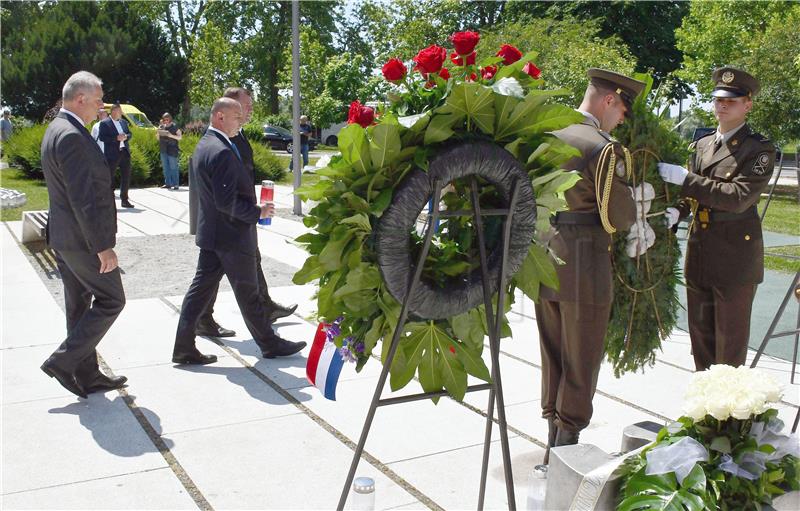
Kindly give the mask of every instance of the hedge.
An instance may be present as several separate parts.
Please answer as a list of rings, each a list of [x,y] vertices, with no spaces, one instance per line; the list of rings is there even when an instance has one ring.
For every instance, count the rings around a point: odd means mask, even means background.
[[[131,147],[132,186],[147,186],[163,183],[163,172],[160,157],[159,145],[154,131],[132,127],[133,136],[130,143]],[[41,144],[46,128],[46,124],[37,124],[30,127],[15,131],[11,138],[4,144],[4,151],[10,164],[23,170],[28,178],[43,179],[41,163]],[[254,161],[257,180],[269,179],[280,180],[286,172],[281,161],[259,142],[253,141]],[[200,139],[200,135],[185,134],[179,144],[181,154],[179,160],[179,169],[182,183],[188,183],[188,160]]]

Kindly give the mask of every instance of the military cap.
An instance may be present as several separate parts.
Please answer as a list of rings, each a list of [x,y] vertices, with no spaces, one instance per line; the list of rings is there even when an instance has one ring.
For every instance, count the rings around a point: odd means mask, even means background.
[[[626,116],[630,112],[633,103],[637,97],[645,87],[645,83],[615,72],[603,69],[595,68],[590,68],[587,72],[591,83],[596,86],[611,90],[617,93],[622,99],[627,108]]]
[[[712,76],[715,86],[712,92],[712,97],[725,97],[729,98],[746,96],[751,97],[757,94],[760,89],[759,81],[756,78],[744,71],[733,67],[722,67],[715,70]]]

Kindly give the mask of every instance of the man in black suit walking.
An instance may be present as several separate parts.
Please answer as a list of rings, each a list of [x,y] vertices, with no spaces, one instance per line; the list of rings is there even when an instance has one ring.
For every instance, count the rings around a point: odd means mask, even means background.
[[[261,258],[260,251],[257,251],[257,273],[260,293],[260,297],[267,311],[268,316],[271,322],[290,315],[297,309],[297,304],[285,306],[273,301],[269,294],[268,287],[261,265]],[[223,337],[234,336],[235,332],[222,327],[213,319],[213,308],[218,290],[218,286],[212,293],[211,301],[199,320],[196,334],[202,336]],[[239,151],[244,169],[252,176],[254,181],[256,177],[255,172],[252,147],[241,129],[238,133],[229,139]],[[249,122],[253,109],[252,99],[249,90],[239,87],[230,87],[224,92],[223,97],[234,99],[242,105],[243,115],[243,124]]]
[[[239,132],[243,119],[241,103],[229,98],[220,98],[213,103],[209,128],[198,144],[192,156],[198,202],[198,211],[196,243],[201,249],[196,274],[182,304],[172,359],[175,364],[206,364],[216,362],[216,356],[200,354],[195,345],[195,332],[200,315],[207,308],[223,274],[227,276],[248,329],[266,358],[291,355],[305,347],[306,342],[291,342],[283,339],[273,332],[267,312],[260,297],[257,274],[258,252],[256,225],[259,218],[271,217],[274,213],[273,205],[257,205],[251,174],[245,171],[238,148],[229,140]]]
[[[47,242],[54,251],[64,287],[67,328],[67,337],[40,368],[72,393],[85,398],[88,393],[119,388],[128,380],[124,376],[108,377],[99,371],[95,348],[123,309],[125,297],[115,252],[116,212],[109,169],[106,160],[85,126],[96,118],[98,108],[102,107],[102,82],[94,75],[83,70],[69,77],[62,91],[62,108],[47,128],[41,147],[41,158],[50,202],[47,229]]]
[[[135,207],[129,201],[128,193],[131,176],[131,160],[129,139],[133,136],[126,120],[122,118],[121,106],[115,103],[111,108],[110,117],[100,122],[99,138],[104,144],[104,150],[112,178],[111,188],[114,188],[113,183],[117,167],[120,171],[120,192],[121,206],[127,208]]]

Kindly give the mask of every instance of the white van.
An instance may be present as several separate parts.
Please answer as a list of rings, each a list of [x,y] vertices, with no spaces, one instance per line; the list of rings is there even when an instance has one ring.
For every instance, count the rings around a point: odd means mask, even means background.
[[[320,135],[320,141],[326,145],[336,147],[338,143],[338,133],[341,129],[347,125],[347,122],[341,122],[327,127],[321,130]]]

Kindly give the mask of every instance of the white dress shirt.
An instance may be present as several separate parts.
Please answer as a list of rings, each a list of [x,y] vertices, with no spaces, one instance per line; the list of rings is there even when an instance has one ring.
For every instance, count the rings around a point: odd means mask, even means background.
[[[118,134],[125,134],[119,121],[120,120],[114,120],[112,117],[112,122],[116,128],[118,132]],[[124,140],[120,142],[119,148],[124,150],[125,145]]]

